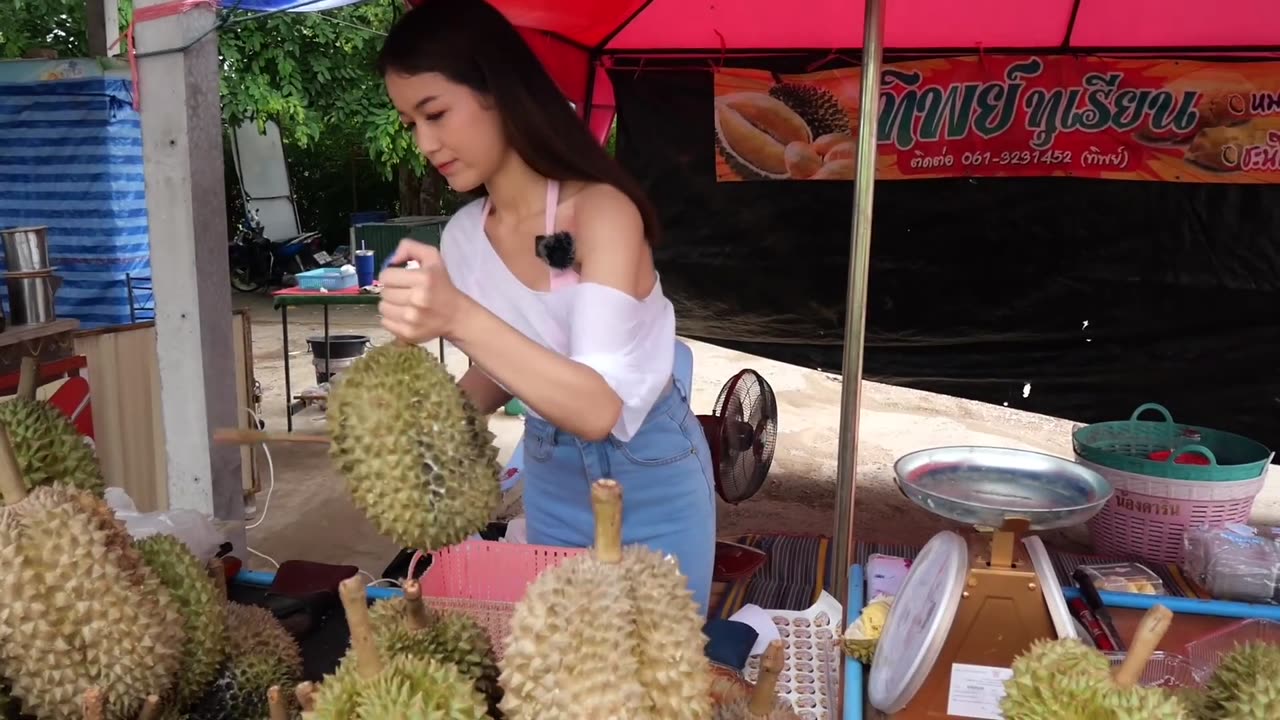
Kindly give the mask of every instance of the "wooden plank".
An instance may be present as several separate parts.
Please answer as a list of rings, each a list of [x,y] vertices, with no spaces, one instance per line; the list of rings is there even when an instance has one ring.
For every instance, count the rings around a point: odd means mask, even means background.
[[[30,325],[7,327],[0,335],[0,375],[18,372],[23,358],[28,357],[35,357],[39,363],[44,364],[66,359],[74,355],[74,344],[71,335],[79,325],[79,321],[72,319],[65,319],[37,325]]]

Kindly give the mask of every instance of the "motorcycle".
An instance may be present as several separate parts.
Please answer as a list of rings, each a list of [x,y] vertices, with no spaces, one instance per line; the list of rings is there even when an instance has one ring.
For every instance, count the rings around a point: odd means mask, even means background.
[[[296,236],[278,239],[267,239],[257,208],[247,214],[229,245],[229,260],[232,289],[246,293],[272,286],[290,286],[297,284],[294,275],[320,267],[338,267],[347,262],[345,248],[338,248],[333,256],[323,249],[323,238],[319,232],[307,232]]]

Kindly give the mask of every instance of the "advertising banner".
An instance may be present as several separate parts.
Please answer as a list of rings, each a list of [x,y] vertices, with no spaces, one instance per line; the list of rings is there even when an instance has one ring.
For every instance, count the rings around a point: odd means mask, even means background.
[[[886,64],[879,93],[877,178],[886,180],[949,177],[1069,176],[1105,179],[1225,183],[1280,183],[1280,62],[1221,63],[1055,56],[979,56]],[[714,76],[717,179],[721,182],[771,180],[853,180],[860,93],[860,69],[844,68],[801,75],[779,75],[757,70],[722,69]]]

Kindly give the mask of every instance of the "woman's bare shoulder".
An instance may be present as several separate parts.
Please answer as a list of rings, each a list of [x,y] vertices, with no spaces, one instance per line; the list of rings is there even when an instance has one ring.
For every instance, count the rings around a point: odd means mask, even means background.
[[[571,226],[577,243],[587,249],[593,244],[608,242],[613,248],[632,246],[639,247],[645,244],[643,219],[637,206],[625,193],[611,185],[599,183],[579,184],[571,199]]]

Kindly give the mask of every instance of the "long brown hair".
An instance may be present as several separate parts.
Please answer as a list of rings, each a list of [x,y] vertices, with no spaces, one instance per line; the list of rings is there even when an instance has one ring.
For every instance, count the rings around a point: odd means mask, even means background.
[[[392,71],[407,74],[435,72],[492,99],[502,119],[507,140],[523,160],[537,173],[552,180],[610,184],[628,196],[640,211],[648,241],[655,245],[661,237],[656,211],[637,181],[606,152],[571,106],[517,29],[496,9],[483,0],[426,0],[402,16],[389,31],[377,60],[377,71],[383,76]]]

